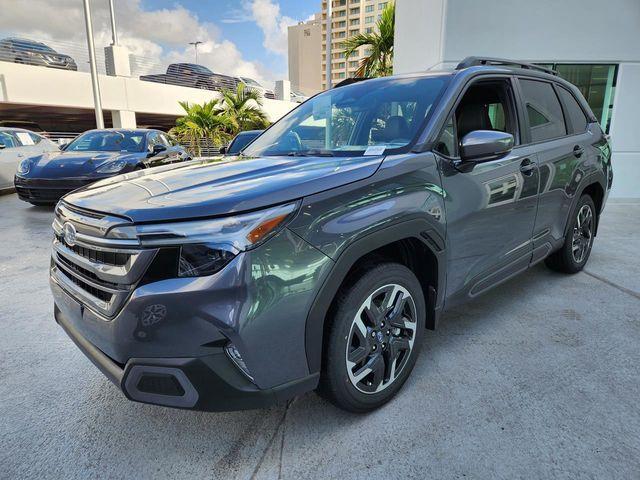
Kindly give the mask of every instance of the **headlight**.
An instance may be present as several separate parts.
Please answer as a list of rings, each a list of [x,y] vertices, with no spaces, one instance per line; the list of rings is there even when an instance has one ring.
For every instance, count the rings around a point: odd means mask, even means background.
[[[31,166],[31,161],[28,159],[23,159],[19,164],[17,168],[17,173],[23,175],[25,175],[29,173]]]
[[[263,243],[281,230],[297,211],[298,203],[296,202],[244,214],[219,218],[152,225],[144,225],[113,228],[109,233],[110,238],[137,238],[143,247],[157,247],[180,246],[178,276],[188,277],[210,275],[220,270],[239,253],[254,248]]]
[[[105,164],[96,169],[96,172],[101,173],[115,173],[119,172],[125,168],[129,163],[124,160],[116,160]]]

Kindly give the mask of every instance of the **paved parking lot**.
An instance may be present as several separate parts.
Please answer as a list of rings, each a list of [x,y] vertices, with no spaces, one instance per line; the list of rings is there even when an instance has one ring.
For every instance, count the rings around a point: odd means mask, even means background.
[[[470,304],[447,313],[438,332],[428,332],[416,368],[400,395],[384,408],[367,416],[344,413],[311,393],[296,399],[290,405],[259,411],[214,414],[173,410],[130,402],[85,358],[54,322],[47,277],[52,210],[27,206],[13,195],[0,197],[0,478],[408,478],[640,478],[640,203],[622,202],[608,205],[587,271],[574,276],[565,276],[537,267]]]

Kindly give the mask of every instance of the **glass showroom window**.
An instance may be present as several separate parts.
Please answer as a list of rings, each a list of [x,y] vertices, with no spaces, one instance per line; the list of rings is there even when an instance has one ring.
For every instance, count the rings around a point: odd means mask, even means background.
[[[593,112],[598,119],[605,132],[609,133],[617,76],[617,72],[618,66],[613,64],[551,64],[544,64],[544,65],[557,71],[560,76],[577,86],[589,104]]]

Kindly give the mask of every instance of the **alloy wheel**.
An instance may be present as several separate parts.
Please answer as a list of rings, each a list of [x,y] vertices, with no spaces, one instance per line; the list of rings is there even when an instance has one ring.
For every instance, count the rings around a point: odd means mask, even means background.
[[[375,290],[362,304],[354,317],[347,341],[346,360],[348,375],[352,385],[361,392],[371,394],[379,392],[390,386],[400,374],[410,357],[416,335],[417,319],[416,307],[413,298],[407,289],[397,284],[389,284]]]
[[[573,230],[572,243],[572,255],[575,262],[579,264],[585,259],[591,245],[593,234],[593,213],[590,205],[583,205],[578,212],[575,225]]]

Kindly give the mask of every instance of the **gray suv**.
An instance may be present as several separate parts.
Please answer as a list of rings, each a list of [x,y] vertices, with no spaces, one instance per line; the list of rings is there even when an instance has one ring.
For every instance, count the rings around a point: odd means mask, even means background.
[[[220,163],[194,162],[178,167],[159,167],[105,180],[65,196],[56,208],[50,276],[57,322],[81,349],[131,400],[187,409],[222,410],[261,407],[315,389],[342,408],[360,413],[383,405],[401,388],[414,366],[426,329],[436,329],[442,310],[472,299],[541,261],[560,272],[577,273],[587,262],[612,180],[609,144],[579,89],[541,67],[502,60],[468,58],[455,71],[405,75],[347,83],[313,97],[275,123],[237,156]]]

